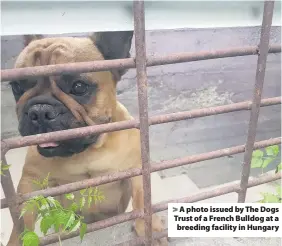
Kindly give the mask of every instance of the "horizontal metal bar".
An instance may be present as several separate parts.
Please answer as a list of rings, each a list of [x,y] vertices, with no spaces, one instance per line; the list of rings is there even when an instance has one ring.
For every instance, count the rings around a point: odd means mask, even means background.
[[[157,204],[153,206],[153,209],[154,213],[159,212],[165,210],[167,210],[168,206],[166,205],[169,203],[192,203],[219,196],[230,193],[235,192],[239,192],[240,190],[240,180],[237,181],[228,183],[214,188],[215,189],[199,192],[188,197],[183,198],[179,199],[175,199],[160,203]],[[281,171],[277,174],[273,173],[264,174],[258,177],[250,177],[248,184],[248,188],[256,186],[281,179],[282,175]]]
[[[47,133],[28,136],[22,137],[11,138],[1,141],[1,147],[2,155],[4,155],[8,150],[32,145],[50,142],[51,141],[60,141],[69,139],[73,139],[77,137],[84,137],[90,134],[94,134],[106,132],[110,132],[132,128],[139,128],[139,120],[127,120],[129,121],[124,121],[105,124],[102,125],[90,126],[80,128],[65,130]],[[252,103],[251,101],[242,102],[226,105],[213,107],[193,110],[162,115],[150,117],[149,120],[149,125],[152,125],[177,121],[201,117],[214,115],[243,110],[250,110]],[[275,97],[273,98],[263,99],[261,102],[261,107],[274,105],[281,104],[281,97]]]
[[[191,203],[196,202],[218,196],[230,193],[240,191],[240,181],[235,181],[214,188],[208,191],[198,192],[187,197],[179,199],[171,200],[156,204],[152,208],[154,213],[162,211],[167,209],[169,203]],[[116,216],[109,219],[90,224],[87,227],[87,233],[108,227],[114,225],[122,223],[137,218],[141,218],[144,214],[140,212],[133,211]],[[248,187],[251,187],[281,179],[281,172],[276,174],[265,174],[258,177],[249,179]],[[56,242],[58,241],[58,237],[55,233],[51,235],[41,239],[41,245],[45,245]],[[145,239],[141,238],[137,238],[123,244],[117,244],[120,245],[135,245],[141,243]],[[79,235],[79,231],[76,231],[69,234],[64,234],[60,237],[63,240],[74,237]],[[166,234],[161,234],[158,238],[166,236]]]
[[[34,196],[41,195],[45,197],[50,196],[58,196],[67,192],[71,192],[79,190],[86,188],[108,183],[116,181],[123,179],[130,178],[136,176],[142,175],[142,170],[138,168],[134,168],[136,169],[129,169],[125,171],[121,172],[118,172],[98,177],[97,177],[93,179],[86,179],[82,181],[70,183],[69,184],[61,185],[57,187],[50,188],[43,190],[36,191],[31,193],[20,196],[18,200],[19,203],[22,203],[27,200]],[[8,206],[8,202],[7,204],[6,198],[2,199],[1,200],[1,209],[3,208],[7,208]]]
[[[239,145],[241,146],[237,146],[218,150],[200,154],[193,155],[185,157],[172,160],[168,160],[157,163],[152,163],[151,172],[153,172],[167,169],[180,166],[191,164],[203,161],[208,160],[214,159],[226,156],[235,155],[233,154],[243,153],[245,150],[245,145]],[[280,144],[281,144],[281,138],[274,138],[268,140],[260,141],[255,143],[254,149],[258,149],[273,145]]]
[[[54,75],[59,75],[63,73],[82,73],[98,71],[103,71],[116,68],[135,68],[136,66],[134,58],[129,58],[125,59],[120,59],[103,61],[83,62],[51,65],[22,68],[18,68],[8,69],[1,70],[1,81],[7,81],[26,78],[33,77],[47,76]],[[239,56],[243,56],[254,55],[258,54],[258,46],[246,46],[232,49],[220,50],[213,51],[193,52],[185,52],[172,54],[165,56],[159,56],[147,57],[146,67],[180,63],[187,62],[204,60]],[[281,52],[281,45],[271,45],[269,49],[269,53],[277,53]]]
[[[119,172],[81,181],[76,182],[42,190],[37,191],[22,195],[18,200],[19,204],[35,196],[41,195],[45,196],[56,196],[70,192],[72,192],[86,188],[92,186],[96,186],[132,177],[142,175],[142,170],[137,168],[135,169],[129,169],[125,171]],[[150,171],[153,172],[159,171],[179,166],[191,164],[202,161],[213,159],[236,154],[245,152],[245,145],[237,146],[218,150],[189,156],[172,160],[163,161],[158,163],[152,163],[151,166]],[[254,149],[258,149],[266,147],[272,145],[281,144],[281,138],[274,138],[268,140],[260,141],[255,143]],[[7,203],[5,198],[1,200],[1,208],[7,208]]]

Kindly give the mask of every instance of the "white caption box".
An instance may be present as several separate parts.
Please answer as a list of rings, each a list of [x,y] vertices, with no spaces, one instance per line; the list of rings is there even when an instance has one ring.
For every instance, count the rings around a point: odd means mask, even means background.
[[[282,203],[267,203],[265,204],[253,203],[174,203],[168,203],[168,237],[281,237],[282,233]]]

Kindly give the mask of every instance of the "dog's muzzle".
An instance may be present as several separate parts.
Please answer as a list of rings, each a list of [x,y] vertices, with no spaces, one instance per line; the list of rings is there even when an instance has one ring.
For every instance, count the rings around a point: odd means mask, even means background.
[[[35,104],[37,105],[33,105],[28,111],[28,116],[31,122],[34,126],[39,126],[43,124],[45,125],[51,123],[51,122],[56,120],[57,116],[59,115],[56,110],[55,107],[52,106],[47,104]]]
[[[19,131],[23,137],[24,136],[71,129],[86,126],[86,122],[79,122],[74,116],[69,108],[56,98],[45,95],[40,95],[29,100],[22,109],[22,112],[20,118]],[[37,149],[40,154],[45,157],[68,157],[74,154],[82,152],[97,141],[99,137],[99,134],[95,134],[84,137],[79,137],[75,139],[44,143],[37,145]]]

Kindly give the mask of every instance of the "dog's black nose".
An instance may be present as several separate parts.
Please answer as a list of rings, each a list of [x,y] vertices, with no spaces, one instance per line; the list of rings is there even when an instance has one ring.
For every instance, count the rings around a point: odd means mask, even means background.
[[[28,116],[34,125],[35,124],[39,124],[46,123],[50,121],[55,119],[58,115],[54,107],[50,105],[46,104],[35,104],[37,105],[33,105],[28,111]]]

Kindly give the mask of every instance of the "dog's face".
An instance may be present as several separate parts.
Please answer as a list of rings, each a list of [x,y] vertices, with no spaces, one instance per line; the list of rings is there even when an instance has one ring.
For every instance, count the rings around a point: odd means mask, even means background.
[[[52,76],[19,80],[10,82],[17,105],[16,111],[19,122],[19,131],[22,136],[31,135],[75,128],[91,125],[107,123],[115,121],[116,99],[116,85],[126,70],[118,69],[110,71],[94,72],[79,74],[64,74],[56,76]],[[133,32],[120,32],[100,33],[93,37],[81,38],[36,38],[34,41],[30,36],[26,38],[26,46],[17,58],[15,66],[17,68],[90,61],[112,59],[120,59],[129,57]],[[53,143],[42,144],[37,147],[39,153],[46,157],[67,157],[83,151],[91,145],[102,144],[104,137],[97,135],[90,136]]]

